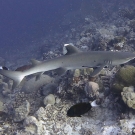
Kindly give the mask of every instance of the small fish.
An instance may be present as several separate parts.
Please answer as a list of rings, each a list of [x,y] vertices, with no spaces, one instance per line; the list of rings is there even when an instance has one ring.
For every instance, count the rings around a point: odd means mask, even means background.
[[[16,68],[15,71],[24,71],[31,68],[33,66],[31,65],[23,65],[23,66]],[[10,69],[4,66],[0,66],[0,69],[4,70],[8,70]]]
[[[0,69],[5,70],[10,70],[8,68],[4,66],[0,66]]]
[[[88,102],[89,103],[83,102],[85,103],[78,103],[72,106],[67,112],[67,116],[72,117],[82,117],[80,116],[88,112],[92,107],[90,103]]]

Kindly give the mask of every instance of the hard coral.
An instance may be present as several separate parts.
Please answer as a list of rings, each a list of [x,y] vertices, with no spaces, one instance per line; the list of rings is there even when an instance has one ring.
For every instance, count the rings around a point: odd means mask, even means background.
[[[127,103],[128,107],[135,109],[135,96],[134,87],[125,87],[123,88],[123,92],[121,92],[121,94],[122,98],[125,103],[126,105]]]
[[[135,85],[134,83],[135,81],[135,67],[134,66],[130,66],[129,65],[125,66],[119,69],[119,70],[116,74],[113,85],[112,86],[112,90],[116,92],[121,92],[124,87],[133,86]]]
[[[99,95],[99,85],[96,83],[91,81],[87,83],[86,82],[85,88],[85,90],[86,94],[90,97],[94,97],[92,96],[96,97],[94,96],[98,97]]]
[[[126,39],[125,38],[121,36],[118,36],[113,39],[109,41],[108,45],[114,46],[113,47],[117,50],[121,50],[124,46],[125,41],[126,43]]]
[[[27,132],[27,134],[31,133],[29,134],[34,134],[39,135],[44,134],[48,135],[48,133],[45,126],[44,127],[44,122],[41,120],[38,121],[34,116],[28,116],[24,121],[23,126],[24,124],[25,132]]]
[[[30,103],[26,100],[27,101],[23,102],[23,104],[14,110],[14,121],[17,122],[24,120],[26,118],[30,111]]]
[[[55,103],[55,96],[52,94],[50,94],[44,98],[44,104],[47,105],[49,104],[54,105]]]

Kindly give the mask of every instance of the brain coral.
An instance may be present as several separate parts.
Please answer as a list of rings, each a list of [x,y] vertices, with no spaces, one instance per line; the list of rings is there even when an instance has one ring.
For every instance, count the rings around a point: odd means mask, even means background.
[[[134,84],[135,80],[135,67],[133,66],[127,65],[123,67],[119,69],[119,70],[116,74],[113,85],[112,84],[112,89],[115,91],[119,92],[123,92],[122,91],[124,87],[135,86],[135,82]]]

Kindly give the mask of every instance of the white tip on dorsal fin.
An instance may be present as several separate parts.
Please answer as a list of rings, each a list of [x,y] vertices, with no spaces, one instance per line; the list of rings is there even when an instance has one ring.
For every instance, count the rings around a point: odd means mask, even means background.
[[[63,50],[63,54],[66,55],[70,55],[76,53],[81,52],[79,49],[72,44],[64,44]]]
[[[42,63],[43,62],[33,59],[31,59],[31,62],[33,66],[35,66]]]

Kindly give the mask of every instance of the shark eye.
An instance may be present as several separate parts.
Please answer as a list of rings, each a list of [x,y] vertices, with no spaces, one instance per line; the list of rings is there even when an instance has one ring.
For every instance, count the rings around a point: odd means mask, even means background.
[[[94,62],[96,62],[95,59]]]

